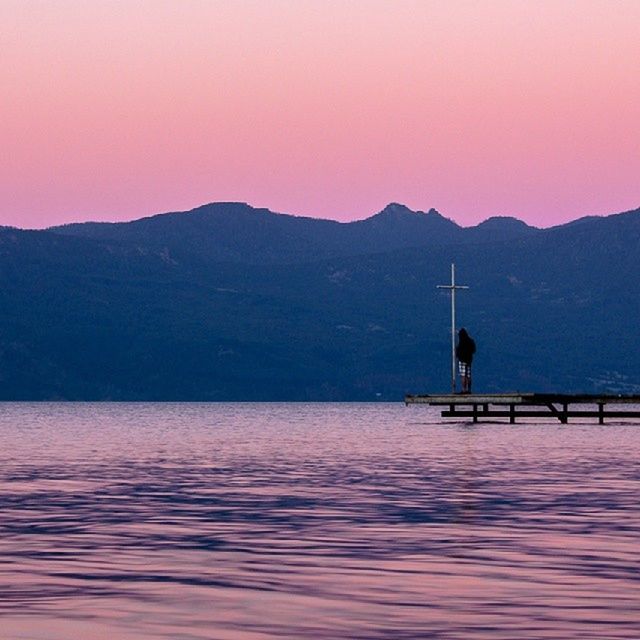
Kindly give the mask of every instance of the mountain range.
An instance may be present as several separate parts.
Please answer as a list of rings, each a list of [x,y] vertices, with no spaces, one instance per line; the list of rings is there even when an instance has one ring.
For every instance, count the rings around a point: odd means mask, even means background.
[[[78,223],[34,231],[0,227],[0,398],[7,400],[400,400],[404,393],[446,392],[450,383],[450,307],[448,294],[435,286],[448,283],[450,264],[455,262],[459,281],[471,288],[458,294],[458,318],[479,344],[474,369],[474,391],[640,392],[638,329],[640,313],[640,210],[601,217],[589,217],[547,229],[536,229],[514,218],[494,217],[474,227],[463,228],[434,210],[415,212],[395,202],[368,219],[346,223],[280,214],[241,203],[212,203],[187,212],[166,213],[125,223]]]

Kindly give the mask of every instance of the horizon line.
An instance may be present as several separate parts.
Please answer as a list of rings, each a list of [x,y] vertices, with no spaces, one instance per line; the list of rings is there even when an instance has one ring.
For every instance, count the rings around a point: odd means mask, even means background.
[[[313,220],[333,222],[338,224],[345,225],[364,221],[376,216],[393,206],[399,206],[413,214],[421,214],[426,215],[434,213],[464,229],[474,228],[490,220],[497,219],[508,219],[515,220],[524,224],[531,228],[543,230],[560,227],[586,219],[602,218],[636,212],[640,210],[640,206],[628,210],[594,214],[586,214],[558,224],[553,224],[546,226],[536,226],[515,215],[503,214],[496,214],[485,218],[476,224],[468,225],[462,225],[454,219],[445,215],[435,207],[429,207],[426,211],[422,209],[414,209],[398,201],[392,201],[388,203],[381,209],[367,216],[350,220],[345,220],[285,212],[275,211],[265,206],[257,206],[245,201],[222,200],[206,202],[188,209],[168,210],[122,220],[103,220],[97,219],[77,220],[39,227],[21,227],[14,225],[0,225],[0,229],[14,229],[22,231],[44,231],[72,225],[95,224],[115,225],[120,224],[128,224],[165,215],[188,214],[203,208],[218,205],[241,205],[257,211],[266,211],[275,215]]]

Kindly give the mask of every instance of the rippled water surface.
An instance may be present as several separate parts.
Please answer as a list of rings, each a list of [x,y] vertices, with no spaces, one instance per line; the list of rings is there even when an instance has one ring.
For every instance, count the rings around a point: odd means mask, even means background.
[[[311,404],[0,404],[0,639],[147,639],[387,638],[534,639],[640,638],[640,424],[443,424],[433,408],[397,405]]]

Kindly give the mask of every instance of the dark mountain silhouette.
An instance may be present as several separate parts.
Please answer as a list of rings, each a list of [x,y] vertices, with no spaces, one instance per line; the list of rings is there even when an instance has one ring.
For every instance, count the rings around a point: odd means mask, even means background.
[[[550,229],[536,229],[510,218],[493,218],[475,227],[463,228],[432,210],[423,214],[394,203],[367,220],[345,223],[282,215],[244,205],[223,203],[119,224],[83,223],[42,231],[0,230],[0,399],[265,400],[399,400],[405,392],[447,391],[449,371],[449,304],[447,295],[435,287],[449,280],[449,263],[455,260],[460,280],[472,287],[459,295],[459,319],[478,342],[474,386],[479,391],[640,391],[639,350],[636,326],[640,311],[640,210],[599,218],[587,218]]]
[[[474,228],[466,229],[443,217],[433,208],[428,213],[412,211],[403,205],[392,203],[379,213],[364,220],[347,223],[273,213],[266,209],[256,209],[244,203],[211,203],[188,212],[163,214],[125,223],[80,223],[49,229],[56,233],[111,241],[145,250],[166,250],[177,259],[188,256],[192,259],[257,263],[305,262],[333,257],[383,252],[401,248],[427,246],[460,242],[510,238],[538,231],[522,223],[515,224],[512,218],[494,218]]]

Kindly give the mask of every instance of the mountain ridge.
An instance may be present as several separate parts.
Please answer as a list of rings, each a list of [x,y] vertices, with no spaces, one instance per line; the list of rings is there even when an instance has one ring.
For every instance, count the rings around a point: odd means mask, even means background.
[[[194,216],[161,217],[154,223],[93,230],[88,235],[13,229],[0,229],[0,398],[7,400],[400,400],[405,392],[446,392],[449,382],[449,298],[435,286],[448,280],[450,263],[455,262],[460,280],[471,287],[458,296],[458,318],[478,342],[478,355],[473,367],[477,391],[640,392],[640,370],[635,321],[640,314],[640,210],[584,220],[578,224],[528,231],[509,218],[486,224],[483,230],[462,228],[436,214],[394,210],[377,219],[376,224],[297,222],[258,210],[238,219],[230,208],[222,218],[231,226],[212,226],[206,209]],[[416,246],[412,224],[425,219],[434,222]],[[516,227],[516,235],[501,235],[509,226]]]
[[[261,263],[294,262],[358,254],[376,253],[407,247],[494,239],[498,236],[503,240],[539,231],[523,223],[515,224],[509,219],[494,218],[489,226],[463,227],[432,209],[426,212],[412,210],[398,203],[391,203],[378,213],[362,220],[343,222],[277,213],[243,203],[208,203],[186,212],[171,212],[120,223],[75,223],[47,228],[50,233],[88,237],[140,245],[157,249],[160,245],[179,255],[188,245],[192,254],[208,259],[246,261]]]

